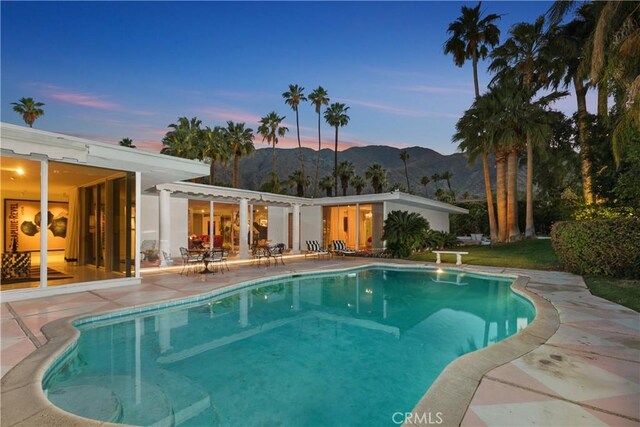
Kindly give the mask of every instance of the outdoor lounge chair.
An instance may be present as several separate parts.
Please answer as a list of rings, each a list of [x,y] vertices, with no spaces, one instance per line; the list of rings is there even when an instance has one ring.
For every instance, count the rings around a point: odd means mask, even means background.
[[[183,262],[183,268],[180,274],[182,275],[185,271],[188,276],[190,269],[193,269],[202,263],[204,257],[200,254],[195,254],[190,252],[187,248],[181,247],[180,250]]]
[[[307,251],[305,254],[305,258],[308,256],[315,256],[326,255],[330,255],[330,253],[322,248],[320,244],[319,244],[317,240],[311,240],[305,242],[307,246]]]
[[[333,240],[332,243],[333,252],[337,254],[346,255],[354,255],[356,251],[350,250],[352,249],[347,248],[346,243],[342,240]]]
[[[284,251],[286,247],[284,243],[279,243],[273,247],[269,248],[269,257],[274,259],[274,262],[277,266],[278,262],[278,259],[280,259],[281,264],[284,265],[283,256]]]

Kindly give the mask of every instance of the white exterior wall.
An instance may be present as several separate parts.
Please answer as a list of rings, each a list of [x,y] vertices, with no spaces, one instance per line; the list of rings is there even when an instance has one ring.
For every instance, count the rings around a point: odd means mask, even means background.
[[[188,243],[188,199],[171,197],[170,227],[171,231],[170,238],[170,249],[172,257],[178,257],[180,253],[179,247],[187,247]],[[142,195],[140,204],[141,214],[141,223],[140,227],[141,237],[141,242],[145,240],[159,240],[159,197],[156,195]]]
[[[288,246],[288,220],[289,208],[273,206],[268,206],[268,238],[273,244],[280,243],[284,243]]]
[[[386,214],[388,215],[391,211],[398,210],[418,213],[424,217],[429,223],[431,229],[438,231],[442,231],[449,232],[449,213],[422,208],[412,206],[394,202],[386,201]]]
[[[300,223],[300,248],[303,252],[307,250],[306,241],[311,240],[315,240],[322,244],[322,206],[302,206],[300,209],[301,214]]]

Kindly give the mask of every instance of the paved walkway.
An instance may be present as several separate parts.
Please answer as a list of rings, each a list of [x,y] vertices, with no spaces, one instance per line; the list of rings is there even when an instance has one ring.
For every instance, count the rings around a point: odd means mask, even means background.
[[[490,371],[483,377],[462,421],[462,425],[476,426],[555,425],[561,426],[580,425],[638,425],[640,421],[640,314],[590,294],[581,277],[565,273],[485,267],[465,266],[467,270],[516,274],[531,278],[527,288],[551,302],[560,315],[560,328],[547,342],[524,356]],[[146,274],[141,285],[83,292],[52,297],[1,304],[1,351],[2,375],[47,341],[39,330],[44,324],[65,317],[189,296],[217,289],[237,282],[275,274],[354,266],[367,264],[372,259],[336,258],[327,261],[291,260],[284,266],[259,267],[243,266],[231,267],[231,271],[225,274],[180,276],[175,273]]]

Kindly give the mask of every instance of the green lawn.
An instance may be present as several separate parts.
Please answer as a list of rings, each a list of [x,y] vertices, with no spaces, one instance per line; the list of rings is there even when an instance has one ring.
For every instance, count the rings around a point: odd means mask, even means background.
[[[506,245],[482,246],[468,246],[455,249],[469,252],[469,255],[464,255],[462,261],[466,264],[504,267],[562,271],[562,267],[552,248],[551,240],[528,240]],[[583,277],[592,294],[640,312],[640,280],[626,280],[603,277]],[[435,262],[437,256],[430,252],[413,254],[410,259],[414,260]],[[455,255],[442,255],[443,262],[455,263]]]
[[[527,240],[510,244],[494,245],[493,247],[487,246],[467,246],[455,249],[453,250],[465,251],[469,252],[469,255],[463,255],[463,261],[465,264],[546,270],[562,270],[562,267],[552,248],[550,239],[539,239],[537,240]],[[410,259],[415,260],[436,262],[436,255],[430,252],[426,252],[412,255]],[[455,255],[442,255],[443,262],[455,263]]]
[[[640,313],[640,280],[630,280],[616,279],[605,277],[583,277],[592,294],[624,306],[636,311]]]

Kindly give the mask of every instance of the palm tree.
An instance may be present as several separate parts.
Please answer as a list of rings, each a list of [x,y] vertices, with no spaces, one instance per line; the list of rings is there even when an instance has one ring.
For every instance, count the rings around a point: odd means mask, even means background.
[[[384,222],[382,239],[387,241],[387,246],[394,256],[405,257],[410,255],[411,251],[416,248],[425,232],[430,228],[427,220],[418,213],[412,212],[395,210],[390,212]]]
[[[452,189],[450,181],[453,176],[452,172],[448,171],[446,171],[441,174],[440,175],[441,179],[446,181],[448,188],[451,193]]]
[[[273,149],[272,154],[272,174],[274,181],[274,191],[277,192],[279,187],[278,182],[278,177],[276,169],[276,151],[275,149],[280,137],[284,137],[289,128],[280,125],[285,118],[285,116],[279,116],[274,110],[267,115],[261,118],[259,127],[258,128],[258,133],[264,138],[262,140],[272,144]]]
[[[207,126],[203,132],[203,140],[204,144],[203,151],[203,155],[204,159],[208,159],[210,166],[209,184],[214,186],[215,180],[215,163],[217,162],[226,165],[230,159],[232,154],[227,139],[226,133],[224,129],[218,126],[217,126],[212,129]]]
[[[316,167],[314,183],[314,198],[317,197],[318,183],[318,177],[320,160],[321,150],[321,110],[323,105],[328,105],[329,101],[328,94],[326,90],[320,86],[309,94],[309,99],[314,106],[315,110],[318,115],[318,150],[316,162]]]
[[[427,185],[431,182],[430,178],[426,176],[423,176],[421,179],[420,183],[425,187],[425,197],[429,198],[428,197]]]
[[[333,175],[329,175],[320,179],[319,183],[319,187],[324,190],[326,191],[326,196],[328,197],[332,197],[332,193],[334,186],[335,177]]]
[[[338,175],[338,132],[339,128],[347,125],[350,119],[346,112],[351,107],[346,107],[345,104],[339,103],[333,103],[325,110],[324,117],[326,121],[330,126],[335,127],[335,141],[334,162],[335,192],[337,195]]]
[[[461,67],[467,59],[472,60],[475,95],[476,100],[480,97],[477,69],[478,59],[485,59],[491,49],[499,43],[500,29],[493,23],[500,19],[500,15],[491,14],[482,18],[480,8],[482,3],[478,3],[477,7],[471,8],[462,5],[461,11],[462,15],[448,27],[448,31],[452,36],[445,44],[445,53],[453,54],[456,65]],[[482,163],[490,231],[490,237],[493,242],[497,239],[497,229],[493,201],[491,181],[489,171],[488,152],[481,152]]]
[[[232,121],[228,121],[227,126],[223,131],[223,136],[233,157],[233,165],[232,186],[237,189],[239,185],[239,166],[240,158],[252,154],[255,150],[253,141],[254,137],[252,128],[245,128],[245,123],[235,123]]]
[[[382,192],[387,183],[387,171],[379,164],[371,164],[365,173],[365,179],[369,180],[374,190],[374,193],[378,194]]]
[[[288,182],[290,186],[296,189],[296,195],[299,197],[303,197],[305,192],[305,188],[309,185],[309,178],[303,174],[301,170],[294,170],[288,177]]]
[[[403,162],[404,164],[405,174],[407,185],[407,192],[411,193],[411,189],[409,180],[407,164],[407,160],[411,157],[410,156],[406,149],[400,151],[400,158]]]
[[[339,163],[338,168],[338,174],[341,184],[343,192],[343,196],[346,196],[350,180],[355,173],[355,168],[352,162],[348,161],[344,161]]]
[[[358,175],[353,175],[350,182],[351,186],[356,190],[356,195],[360,195],[362,191],[366,184],[365,180],[362,176]]]
[[[304,88],[297,85],[289,85],[289,91],[283,93],[282,95],[285,100],[285,103],[291,107],[295,113],[296,117],[296,122],[297,136],[301,166],[301,173],[303,177],[306,177],[305,168],[304,157],[301,145],[300,135],[299,118],[299,105],[301,101],[308,101],[304,94]],[[306,185],[303,188],[304,191],[303,196],[307,195],[306,194]]]
[[[458,67],[462,67],[466,60],[472,59],[473,75],[476,99],[480,95],[479,90],[477,67],[479,59],[485,59],[489,52],[489,48],[496,46],[499,42],[500,30],[494,23],[500,19],[500,15],[492,14],[482,17],[481,6],[481,1],[477,6],[473,8],[465,6],[461,6],[461,16],[450,24],[447,31],[452,36],[445,42],[444,49],[444,54],[453,54],[455,63]]]
[[[21,115],[22,115],[24,122],[31,128],[36,119],[44,115],[44,111],[42,108],[45,104],[41,102],[36,102],[33,98],[29,97],[20,98],[18,102],[11,103],[13,106],[13,111]]]
[[[134,148],[136,148],[135,144],[134,146],[133,144],[133,140],[130,138],[126,137],[119,141],[119,145],[123,147]]]
[[[436,189],[438,189],[438,183],[441,179],[442,180],[441,176],[439,173],[435,173],[431,175],[431,180],[435,185]]]
[[[178,118],[178,123],[168,125],[172,130],[166,133],[162,140],[163,147],[160,153],[189,159],[195,159],[202,158],[202,130],[200,127],[202,122],[196,117],[189,119],[183,116]]]

